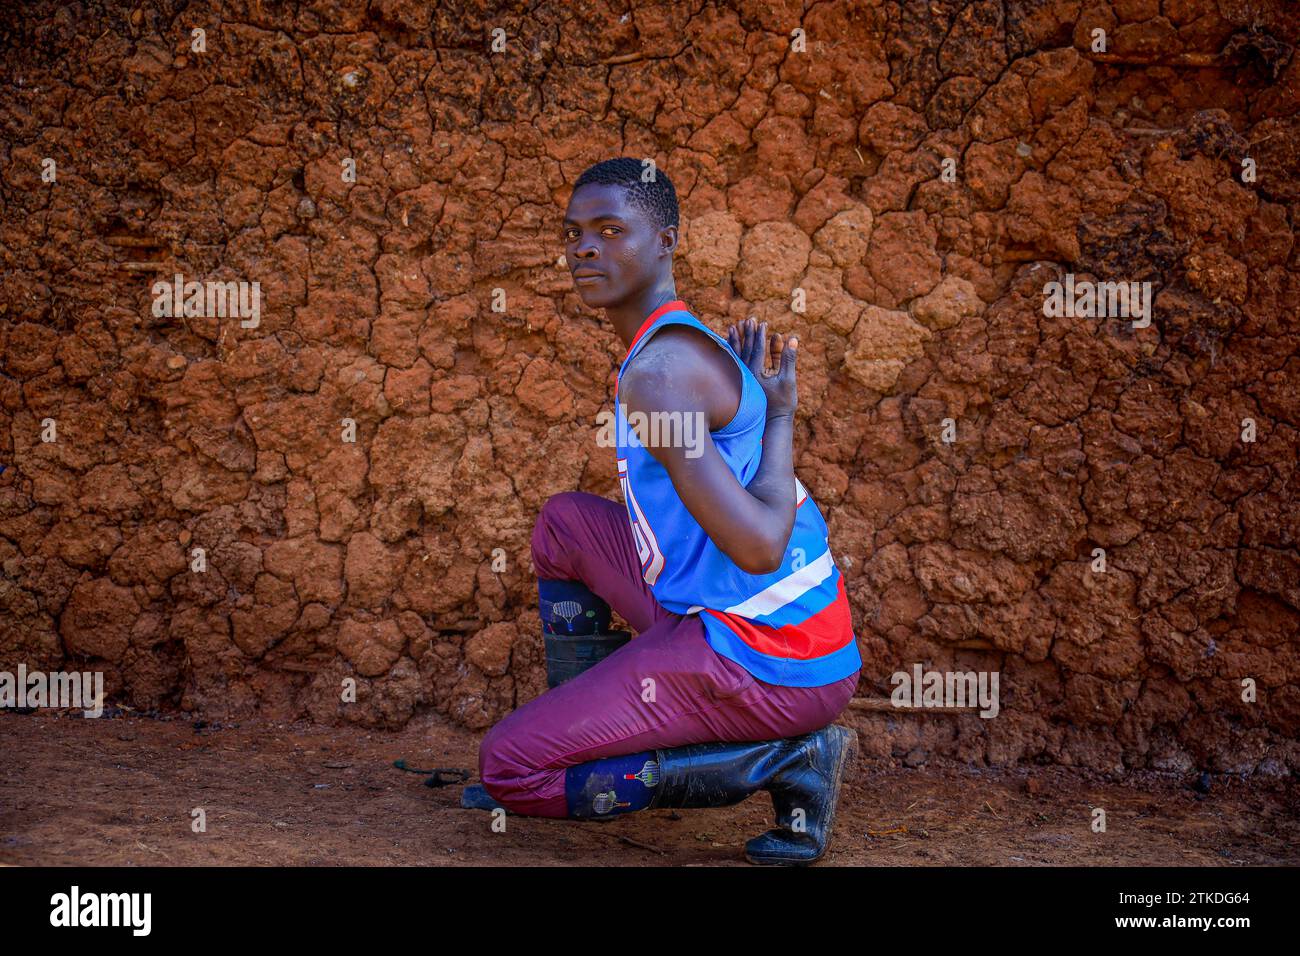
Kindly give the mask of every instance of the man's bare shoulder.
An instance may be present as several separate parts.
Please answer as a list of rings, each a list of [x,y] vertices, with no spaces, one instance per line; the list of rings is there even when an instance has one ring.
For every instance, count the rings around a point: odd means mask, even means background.
[[[629,408],[645,411],[668,410],[704,411],[713,420],[726,420],[734,413],[740,398],[740,378],[733,359],[706,334],[690,326],[674,325],[660,330],[641,350],[625,370],[620,390]]]

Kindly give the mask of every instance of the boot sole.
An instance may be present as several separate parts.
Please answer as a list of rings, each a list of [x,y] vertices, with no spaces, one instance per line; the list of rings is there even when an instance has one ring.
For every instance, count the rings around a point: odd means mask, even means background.
[[[757,865],[799,866],[812,864],[823,858],[829,850],[834,834],[834,823],[838,807],[838,801],[845,774],[846,766],[856,757],[858,750],[856,730],[838,725],[831,725],[840,731],[843,741],[835,766],[832,779],[832,793],[828,815],[830,821],[827,826],[825,845],[820,853],[811,858],[753,857],[746,851],[745,856],[748,861]]]

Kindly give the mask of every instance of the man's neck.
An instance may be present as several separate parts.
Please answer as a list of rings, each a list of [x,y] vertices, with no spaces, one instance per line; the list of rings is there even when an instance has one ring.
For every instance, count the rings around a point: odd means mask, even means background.
[[[607,316],[626,348],[630,348],[633,340],[646,318],[662,305],[677,299],[675,284],[670,277],[666,283],[661,283],[647,290],[643,293],[619,305],[610,307],[605,310]]]

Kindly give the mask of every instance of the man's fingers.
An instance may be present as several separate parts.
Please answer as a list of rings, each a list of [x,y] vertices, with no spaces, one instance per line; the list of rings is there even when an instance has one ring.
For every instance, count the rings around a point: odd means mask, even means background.
[[[750,317],[744,322],[744,350],[741,357],[754,374],[761,374],[763,370],[761,359],[759,336],[759,328],[754,318]]]
[[[751,317],[727,327],[727,340],[740,358],[755,374],[764,376],[786,374],[786,369],[794,370],[798,338],[793,333],[788,336],[775,332],[769,332],[768,322],[758,323],[755,318]]]
[[[779,374],[794,376],[797,354],[798,338],[792,335],[786,343],[780,357],[780,365]]]

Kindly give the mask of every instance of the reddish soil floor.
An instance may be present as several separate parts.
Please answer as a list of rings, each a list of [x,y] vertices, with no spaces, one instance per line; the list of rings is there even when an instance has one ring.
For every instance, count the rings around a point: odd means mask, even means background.
[[[181,717],[120,716],[93,720],[48,711],[0,714],[0,864],[169,865],[743,865],[742,843],[769,825],[770,803],[763,793],[727,810],[643,811],[603,825],[508,816],[505,833],[491,831],[492,815],[459,808],[459,785],[428,789],[420,776],[393,768],[400,757],[414,767],[475,768],[477,735],[433,717],[418,718],[399,733],[250,721],[213,726]],[[1049,766],[997,770],[938,763],[915,769],[865,761],[856,766],[843,797],[832,849],[821,865],[1295,865],[1300,859],[1300,789],[1294,780],[1265,782],[1215,777],[1203,794],[1188,780],[1145,773],[1118,782],[1078,769]],[[1092,808],[1106,809],[1106,833],[1092,832]],[[204,809],[207,832],[192,832],[192,810]]]

